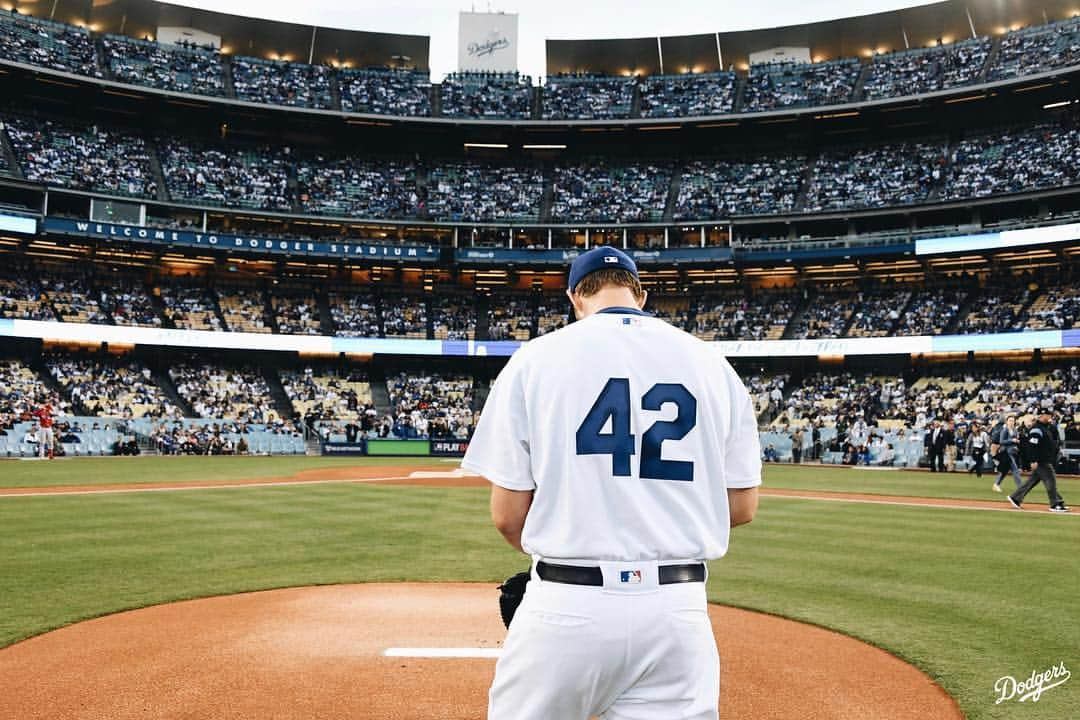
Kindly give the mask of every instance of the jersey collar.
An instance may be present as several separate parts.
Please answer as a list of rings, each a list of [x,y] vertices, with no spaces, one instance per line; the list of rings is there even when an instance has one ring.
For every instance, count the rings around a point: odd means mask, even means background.
[[[650,317],[652,316],[651,314],[636,308],[616,306],[612,306],[596,311],[596,314],[627,314]]]

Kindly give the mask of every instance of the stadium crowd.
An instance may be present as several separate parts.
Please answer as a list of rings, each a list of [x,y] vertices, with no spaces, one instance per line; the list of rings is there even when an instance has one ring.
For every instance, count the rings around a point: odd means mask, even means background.
[[[405,337],[417,339],[423,339],[428,337],[427,327],[428,321],[426,303],[423,298],[406,293],[383,295],[382,300],[382,325],[386,337]]]
[[[150,151],[143,139],[138,136],[97,126],[76,125],[49,120],[34,120],[22,117],[7,117],[2,124],[26,179],[51,185],[128,196],[154,198],[157,190],[150,163]]]
[[[870,74],[862,89],[867,99],[915,95],[974,83],[980,80],[984,71],[991,43],[986,37],[927,49],[908,50],[874,56]]]
[[[1071,66],[1080,62],[1080,19],[1074,18],[1062,22],[1023,28],[1008,34],[1003,38],[994,62],[988,72],[987,79],[991,81],[1039,73],[1059,67]]]
[[[171,91],[223,97],[225,93],[224,77],[219,53],[215,50],[168,45],[116,35],[106,35],[102,40],[110,71],[117,81]]]
[[[267,382],[256,370],[248,368],[230,369],[215,365],[191,361],[174,363],[168,368],[168,373],[179,395],[194,411],[197,417],[212,419],[229,419],[248,423],[271,424],[277,423],[280,419],[273,407],[273,402]]]
[[[550,76],[543,88],[542,97],[543,106],[542,115],[544,119],[563,119],[584,120],[626,118],[630,116],[638,81],[637,78],[618,78],[598,75],[567,73]]]
[[[298,63],[270,61],[247,57],[238,56],[231,59],[233,86],[238,99],[261,103],[320,109],[332,108],[331,87],[331,71],[328,67]]]
[[[1045,124],[954,138],[828,148],[811,159],[800,155],[747,158],[691,158],[678,165],[652,160],[591,159],[554,164],[549,182],[541,165],[427,159],[423,161],[317,154],[294,158],[291,148],[226,143],[208,144],[173,136],[156,141],[167,194],[174,202],[374,219],[425,219],[473,222],[640,222],[712,220],[735,216],[825,212],[880,208],[1064,187],[1080,183],[1080,129],[1067,124]],[[2,121],[24,177],[35,182],[112,194],[152,198],[159,194],[150,144],[131,132],[13,116]],[[551,191],[551,209],[542,213],[543,199]]]
[[[419,203],[416,180],[416,167],[413,163],[398,161],[384,161],[351,157],[334,158],[318,155],[308,159],[297,161],[296,168],[300,206],[303,211],[315,214],[387,219],[417,217]]]
[[[651,76],[644,79],[641,86],[641,117],[649,118],[664,117],[689,117],[715,115],[731,112],[734,104],[737,76],[732,72]]]
[[[443,116],[450,117],[492,119],[525,119],[531,117],[533,88],[531,77],[514,72],[466,72],[448,74],[441,85],[441,110]]]
[[[45,357],[45,363],[51,375],[63,389],[75,407],[80,407],[89,415],[130,418],[151,417],[155,418],[182,417],[182,410],[172,403],[154,380],[149,369],[137,361],[104,362],[92,357],[54,355]]]
[[[752,65],[744,93],[743,110],[749,112],[776,110],[788,107],[817,106],[836,104],[850,101],[861,69],[857,58],[840,61],[808,64],[787,62]]]
[[[564,165],[556,167],[553,183],[552,219],[557,222],[578,221],[641,222],[662,220],[670,183],[671,167],[654,164],[637,164],[611,165],[599,159],[588,164]]]
[[[798,156],[789,158],[778,157],[739,161],[703,160],[690,160],[683,168],[680,187],[674,210],[675,220],[736,215],[787,213],[793,210],[806,170],[806,159]]]
[[[294,206],[288,188],[288,173],[285,158],[289,153],[288,147],[282,151],[269,148],[214,146],[183,143],[174,137],[160,141],[162,167],[171,198],[197,203],[265,210],[289,211]]]
[[[846,210],[894,206],[924,202],[941,179],[944,159],[941,145],[920,142],[892,144],[866,148],[827,151],[822,153],[813,166],[813,176],[808,185],[806,198],[801,210],[807,212]]]
[[[473,381],[471,377],[403,373],[387,379],[387,387],[392,408],[392,425],[388,428],[391,435],[400,438],[428,437],[465,439],[470,436],[475,420],[472,405]]]
[[[94,77],[101,77],[93,39],[87,30],[64,24],[21,15],[13,8],[8,12],[0,11],[0,52],[3,58],[32,65]]]
[[[635,96],[639,96],[641,117],[688,117],[737,111],[756,112],[811,105],[822,106],[854,100],[908,96],[992,80],[1008,79],[1074,65],[1080,57],[1080,23],[1073,18],[1007,32],[993,56],[989,36],[876,55],[864,65],[859,58],[841,58],[809,63],[790,62],[750,67],[742,105],[735,106],[735,72],[685,73],[644,78],[575,73],[551,75],[541,90],[542,118],[557,120],[622,119],[636,115]],[[95,44],[97,36],[80,27],[35,18],[14,11],[0,13],[0,51],[10,60],[98,78],[105,67],[120,82],[168,90],[209,95],[229,95],[251,102],[402,116],[429,116],[432,112],[430,79],[426,72],[402,69],[330,67],[236,55],[231,57],[231,89],[217,48],[167,44],[115,35],[101,35],[101,54]],[[532,78],[514,73],[452,73],[438,87],[442,114],[448,117],[521,119],[532,117]],[[331,89],[335,81],[340,89],[340,108]],[[866,77],[860,93],[856,93],[861,73]]]
[[[115,429],[124,435],[140,434],[162,453],[221,454],[268,451],[267,437],[282,437],[281,452],[302,452],[301,427],[316,430],[325,438],[468,438],[475,420],[472,377],[424,370],[397,371],[386,376],[387,405],[377,407],[368,374],[362,367],[298,366],[262,370],[279,377],[292,412],[284,418],[276,412],[266,378],[253,368],[226,368],[208,356],[188,355],[168,364],[168,378],[196,420],[188,419],[145,365],[131,358],[53,352],[43,356],[43,366],[62,391],[53,394],[29,366],[17,360],[0,360],[0,435],[13,430],[18,423],[24,432],[35,410],[48,401],[61,416],[84,415],[123,420]],[[858,464],[925,463],[927,435],[948,428],[956,448],[947,453],[948,466],[961,467],[973,425],[985,428],[1007,415],[1031,416],[1048,409],[1059,417],[1069,437],[1076,441],[1080,407],[1080,365],[1066,362],[1033,369],[1012,364],[925,367],[921,377],[879,371],[821,370],[801,377],[747,366],[740,369],[767,440],[772,446],[771,459],[779,460],[797,445],[811,459]]]
[[[430,82],[427,73],[381,68],[347,69],[338,71],[342,110],[349,112],[404,116],[427,116],[431,115]]]
[[[343,337],[379,337],[383,336],[376,294],[366,292],[355,292],[347,295],[332,294],[329,302],[336,335]]]
[[[436,220],[505,222],[511,220],[538,220],[540,211],[540,204],[543,193],[543,175],[537,168],[475,163],[457,163],[445,162],[430,168],[424,215]]]
[[[9,318],[29,320],[55,320],[55,314],[45,300],[39,281],[26,276],[17,276],[8,278],[0,277],[0,316]]]

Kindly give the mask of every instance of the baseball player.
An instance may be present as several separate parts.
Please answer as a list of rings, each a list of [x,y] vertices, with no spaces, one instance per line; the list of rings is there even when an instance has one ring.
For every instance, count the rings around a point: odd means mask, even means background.
[[[730,528],[754,518],[761,475],[760,447],[751,396],[726,360],[712,346],[642,311],[646,299],[632,258],[617,249],[603,246],[579,255],[570,268],[568,294],[578,322],[528,343],[513,355],[492,388],[462,465],[492,482],[491,511],[495,525],[512,546],[532,556],[531,580],[511,623],[489,695],[488,720],[685,719],[718,718],[719,660],[706,603],[704,562],[727,553]]]
[[[41,429],[39,447],[39,457],[53,459],[55,448],[55,438],[53,426],[54,422],[52,405],[47,401],[40,407],[31,414],[37,419]]]

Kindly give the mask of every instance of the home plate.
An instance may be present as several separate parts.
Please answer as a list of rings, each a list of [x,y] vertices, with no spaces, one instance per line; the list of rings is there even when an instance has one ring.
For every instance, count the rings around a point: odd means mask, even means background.
[[[459,467],[452,470],[446,471],[414,471],[409,474],[410,479],[452,478],[476,477],[473,473],[466,471]]]
[[[388,657],[437,658],[499,658],[502,649],[497,648],[387,648],[382,654]]]

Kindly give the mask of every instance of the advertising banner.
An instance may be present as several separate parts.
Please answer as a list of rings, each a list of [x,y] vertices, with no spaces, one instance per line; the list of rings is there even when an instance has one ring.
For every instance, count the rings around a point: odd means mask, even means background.
[[[456,261],[463,264],[489,264],[500,265],[510,263],[569,265],[582,251],[577,249],[541,250],[487,248],[468,248],[457,250],[455,254]],[[732,249],[725,247],[708,247],[704,248],[684,248],[657,250],[627,249],[626,251],[638,265],[669,264],[682,262],[691,263],[706,263],[725,262],[733,259]]]
[[[47,233],[72,236],[185,247],[263,254],[269,253],[296,256],[336,257],[353,259],[396,260],[424,263],[435,263],[441,258],[437,247],[372,244],[348,241],[313,241],[270,238],[222,233],[179,230],[101,222],[46,218],[42,229]]]
[[[366,441],[361,438],[355,442],[324,442],[321,447],[323,456],[362,456],[367,454]]]
[[[433,456],[458,457],[464,456],[469,444],[467,440],[456,440],[446,439],[434,440],[431,441],[431,447],[430,454]]]
[[[430,452],[430,441],[426,439],[408,440],[376,439],[367,440],[367,455],[372,456],[428,456]]]

